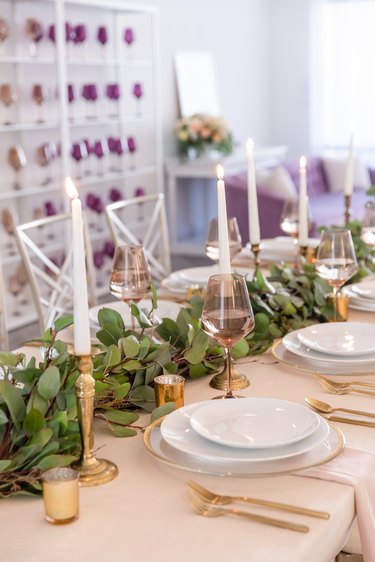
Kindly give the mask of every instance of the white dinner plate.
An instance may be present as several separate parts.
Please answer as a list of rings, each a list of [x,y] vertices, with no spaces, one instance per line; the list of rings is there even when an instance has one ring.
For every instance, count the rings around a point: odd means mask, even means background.
[[[363,311],[368,312],[375,312],[375,301],[373,302],[369,299],[367,299],[360,297],[355,293],[351,291],[350,286],[342,288],[342,292],[349,297],[349,306],[351,309]]]
[[[110,308],[120,313],[126,325],[131,324],[131,316],[130,307],[122,301],[117,300],[115,301],[103,304],[90,308],[89,313],[90,321],[98,327],[98,312],[103,308]],[[162,318],[167,317],[176,320],[180,310],[180,305],[174,302],[166,300],[158,300],[158,306],[154,313],[154,320],[155,324],[159,324]],[[151,300],[144,299],[137,303],[138,307],[142,309],[151,310],[152,306]]]
[[[181,280],[181,283],[186,284],[198,284],[202,286],[206,285],[210,276],[219,274],[220,270],[218,265],[212,265],[214,266],[201,267],[197,267],[180,270],[173,273],[174,278]],[[250,274],[250,270],[245,268],[233,267],[233,272],[246,276]]]
[[[315,365],[325,365],[330,364],[335,365],[338,367],[344,366],[353,367],[358,365],[362,365],[375,368],[375,352],[360,356],[350,357],[343,357],[322,353],[305,346],[298,338],[298,329],[286,335],[282,340],[284,345],[287,350],[296,355],[304,358],[309,361],[314,362]]]
[[[359,283],[353,284],[350,285],[350,290],[358,296],[365,299],[371,300],[375,302],[375,281],[364,281]]]
[[[319,424],[315,432],[305,439],[289,445],[264,449],[248,449],[229,447],[217,444],[202,437],[191,427],[191,417],[194,412],[206,404],[213,403],[210,401],[198,402],[176,410],[164,418],[160,428],[163,439],[173,448],[198,458],[204,459],[210,462],[225,462],[238,463],[261,462],[286,458],[301,454],[317,446],[328,436],[328,426],[326,420],[318,416]]]
[[[314,374],[339,375],[346,376],[356,376],[373,375],[375,370],[375,363],[374,361],[368,364],[357,362],[353,365],[348,365],[346,360],[344,363],[332,362],[318,361],[302,357],[288,350],[284,345],[282,340],[279,340],[273,345],[272,350],[273,356],[282,364],[293,368],[305,373]]]
[[[233,477],[257,477],[291,473],[323,464],[336,457],[342,451],[345,444],[345,439],[342,431],[333,424],[329,424],[327,437],[306,452],[282,459],[270,460],[235,462],[228,460],[227,456],[223,459],[215,461],[209,459],[205,456],[197,456],[186,453],[171,446],[162,438],[160,427],[160,420],[155,420],[146,430],[144,434],[144,443],[147,450],[158,460],[171,467],[197,473]],[[249,454],[254,451],[245,451]]]
[[[241,400],[234,400],[212,401],[194,411],[191,416],[191,424],[194,430],[203,437],[218,444],[230,447],[253,449],[260,449],[282,447],[304,439],[316,431],[320,423],[320,417],[314,412],[299,404],[289,401],[267,398],[252,397]]]
[[[342,323],[328,323],[318,324],[298,330],[297,337],[302,344],[309,348],[328,355],[337,355],[342,357],[363,355],[371,353],[375,351],[375,324],[359,322],[344,322]]]

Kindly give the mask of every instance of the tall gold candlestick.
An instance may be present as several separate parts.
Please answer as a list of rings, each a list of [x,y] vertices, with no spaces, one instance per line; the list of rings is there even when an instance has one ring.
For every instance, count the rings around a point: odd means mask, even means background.
[[[260,269],[260,260],[259,256],[260,250],[260,245],[258,244],[251,244],[251,250],[253,254],[254,258],[254,273],[253,277],[255,278],[257,275]]]
[[[76,393],[78,405],[78,417],[82,442],[82,451],[78,469],[80,473],[79,481],[81,486],[91,486],[103,484],[108,482],[115,478],[118,474],[118,469],[116,465],[110,461],[102,459],[96,459],[93,453],[94,438],[93,431],[93,420],[95,389],[95,381],[92,375],[92,359],[91,355],[87,355],[78,357],[78,366],[80,373],[76,382]]]
[[[345,226],[347,226],[349,224],[352,213],[351,206],[351,195],[346,195],[344,196],[345,206]]]

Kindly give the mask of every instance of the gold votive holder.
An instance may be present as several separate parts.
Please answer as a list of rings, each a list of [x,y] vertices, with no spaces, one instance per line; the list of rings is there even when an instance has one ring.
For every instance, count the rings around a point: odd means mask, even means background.
[[[339,292],[336,296],[332,293],[328,295],[328,304],[332,304],[334,311],[337,306],[337,314],[334,314],[333,321],[343,322],[348,320],[349,306],[349,297]]]
[[[185,378],[179,375],[168,374],[166,375],[160,375],[154,378],[155,399],[157,408],[167,403],[172,402],[176,405],[176,408],[181,408],[184,404],[184,388]]]
[[[67,524],[78,518],[79,508],[79,474],[76,470],[66,467],[57,467],[45,471],[42,475],[42,483],[45,515],[45,519],[50,523],[57,525]]]
[[[190,301],[194,296],[198,296],[203,299],[204,299],[205,293],[205,288],[201,286],[198,284],[194,284],[186,287],[186,296],[185,294],[186,301]]]

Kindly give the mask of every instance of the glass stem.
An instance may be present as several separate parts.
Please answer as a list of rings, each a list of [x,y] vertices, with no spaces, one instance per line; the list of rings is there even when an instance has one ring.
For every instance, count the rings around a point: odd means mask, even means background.
[[[336,322],[338,321],[338,289],[335,285],[333,288],[333,293],[334,297],[333,301],[334,309],[333,321]]]
[[[227,367],[227,391],[225,397],[226,398],[232,398],[234,397],[232,393],[232,365],[230,348],[225,348],[226,359]]]

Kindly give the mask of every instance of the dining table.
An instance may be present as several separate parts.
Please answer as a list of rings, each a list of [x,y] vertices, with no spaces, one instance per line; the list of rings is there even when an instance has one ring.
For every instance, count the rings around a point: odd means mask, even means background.
[[[33,496],[16,496],[0,501],[1,562],[36,562],[97,561],[108,560],[114,562],[126,560],[164,562],[175,560],[186,562],[202,560],[209,562],[331,562],[340,551],[362,553],[356,520],[355,497],[353,486],[318,478],[304,476],[303,472],[278,475],[249,477],[225,476],[190,472],[164,463],[145,447],[143,430],[131,438],[116,438],[102,421],[95,421],[95,455],[115,462],[119,469],[119,477],[104,485],[80,488],[80,517],[69,525],[54,526],[45,521],[42,498]],[[236,361],[236,368],[248,377],[251,384],[240,392],[242,396],[278,398],[305,405],[305,396],[312,396],[336,406],[374,411],[375,397],[355,394],[337,395],[328,393],[311,374],[280,363],[269,350],[260,356],[250,356]],[[198,515],[185,500],[187,480],[192,480],[218,493],[250,496],[330,512],[327,520],[273,511],[267,508],[242,505],[243,509],[308,525],[309,533],[299,533],[232,516],[208,518]],[[347,424],[337,423],[345,437],[346,445],[375,453],[375,429]],[[210,376],[187,380],[185,386],[185,404],[211,399],[219,392],[209,386]],[[373,313],[350,310],[349,321],[374,322]],[[144,426],[150,423],[150,414],[142,413],[138,424]],[[22,347],[22,351],[28,356],[40,352],[34,348]],[[375,374],[359,378],[375,383]]]

